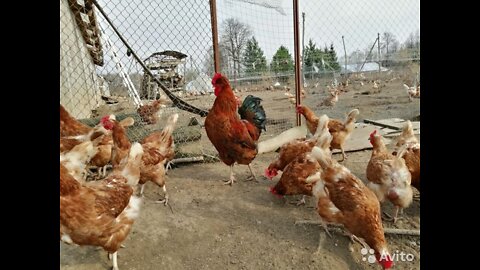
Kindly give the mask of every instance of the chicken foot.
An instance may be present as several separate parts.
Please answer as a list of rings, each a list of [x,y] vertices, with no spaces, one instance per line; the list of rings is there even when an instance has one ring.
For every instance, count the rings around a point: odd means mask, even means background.
[[[175,164],[173,161],[168,161],[165,167],[165,172],[167,175],[168,170],[172,169],[172,165]]]
[[[164,184],[162,188],[164,195],[164,199],[159,199],[161,200],[156,201],[156,203],[163,203],[166,207],[168,204],[169,197],[166,189],[166,185]]]
[[[251,176],[249,178],[248,177],[246,181],[252,181],[252,180],[258,183],[259,182],[256,177],[252,169],[250,164],[248,164],[248,167],[251,173]]]
[[[345,236],[349,237],[351,242],[353,243],[356,242],[360,244],[363,248],[368,248],[368,244],[367,246],[364,241],[363,241],[359,238],[353,234],[348,231],[344,230],[343,233]]]
[[[387,221],[393,221],[394,225],[395,224],[397,220],[402,219],[404,218],[402,217],[398,217],[399,209],[402,215],[403,213],[403,208],[401,208],[398,206],[396,206],[395,213],[393,217],[389,214],[385,212],[383,212],[387,218],[384,219]]]
[[[233,185],[234,181],[236,181],[235,176],[234,178],[233,168],[234,164],[233,164],[231,165],[230,166],[231,170],[230,175],[230,180],[227,181],[223,184],[228,184]]]
[[[305,205],[306,203],[306,199],[305,201],[306,195],[302,195],[302,199],[301,199],[296,202],[291,202],[291,204],[295,204],[296,206]]]

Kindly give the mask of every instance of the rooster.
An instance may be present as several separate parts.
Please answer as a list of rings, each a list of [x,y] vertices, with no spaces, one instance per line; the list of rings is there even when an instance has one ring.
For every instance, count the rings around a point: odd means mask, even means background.
[[[368,186],[376,195],[379,201],[382,202],[386,199],[392,202],[396,207],[395,213],[393,218],[393,222],[396,222],[399,210],[408,207],[411,203],[413,199],[413,191],[411,187],[411,175],[405,163],[405,160],[401,158],[406,151],[407,145],[404,145],[398,152],[396,157],[388,152],[381,135],[377,134],[375,129],[370,135],[369,140],[373,147],[372,154],[366,169],[366,176],[368,180]]]
[[[130,232],[134,221],[138,216],[141,203],[141,199],[133,196],[133,186],[137,184],[140,174],[139,170],[134,169],[139,167],[143,151],[141,145],[137,143],[132,146],[127,162],[122,167],[118,167],[109,177],[101,181],[82,184],[69,174],[66,168],[60,163],[60,240],[69,244],[100,246],[113,257],[113,270],[118,270],[117,251]]]
[[[368,246],[373,249],[377,260],[384,269],[390,268],[393,264],[392,258],[389,252],[384,233],[380,210],[380,205],[374,193],[366,187],[364,183],[357,177],[350,172],[347,168],[341,165],[332,158],[328,147],[313,147],[311,154],[320,164],[322,170],[313,175],[309,176],[305,182],[313,184],[312,191],[313,195],[317,198],[317,211],[321,218],[327,234],[329,234],[325,222],[332,223],[343,224],[352,240],[354,239],[362,243],[357,237],[363,238]],[[326,145],[325,141],[331,140],[331,135],[327,133],[319,139],[320,143]]]
[[[359,109],[352,109],[347,115],[346,119],[343,121],[336,119],[331,119],[328,123],[329,131],[333,137],[330,149],[340,149],[342,154],[342,162],[347,158],[344,149],[344,144],[351,134],[355,126],[355,120],[359,113]],[[304,105],[299,105],[296,109],[297,113],[301,114],[305,117],[309,131],[313,134],[316,131],[318,123],[318,118],[315,114],[311,109]]]
[[[252,95],[248,95],[244,100],[240,108],[238,108],[237,101],[227,78],[220,73],[216,73],[212,80],[212,84],[214,87],[215,101],[205,120],[205,129],[209,139],[219,153],[220,158],[226,165],[230,166],[230,178],[225,184],[233,184],[235,180],[233,168],[235,162],[239,164],[248,165],[252,179],[257,180],[250,164],[257,154],[257,142],[263,129],[265,131],[266,115],[261,103],[261,99]]]

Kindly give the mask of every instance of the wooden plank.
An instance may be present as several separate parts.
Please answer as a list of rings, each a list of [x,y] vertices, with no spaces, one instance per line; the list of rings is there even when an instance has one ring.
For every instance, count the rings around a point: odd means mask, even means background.
[[[368,119],[364,119],[364,122],[372,124],[386,128],[388,128],[396,130],[401,130],[405,124],[406,120],[398,118],[390,118],[388,119],[374,120]],[[415,130],[420,129],[420,122],[418,121],[411,121],[413,129]]]
[[[344,148],[345,152],[351,152],[372,149],[372,145],[370,144],[369,137],[371,133],[376,129],[379,134],[384,135],[384,131],[377,126],[369,124],[360,123],[352,132],[350,136],[345,143]],[[391,141],[390,139],[384,138],[385,145],[388,145]],[[336,149],[331,152],[334,153],[339,153],[342,151]]]
[[[388,133],[384,135],[382,135],[386,138],[395,138],[401,134],[401,131],[396,131],[398,132]],[[414,135],[420,135],[420,130],[414,130]]]

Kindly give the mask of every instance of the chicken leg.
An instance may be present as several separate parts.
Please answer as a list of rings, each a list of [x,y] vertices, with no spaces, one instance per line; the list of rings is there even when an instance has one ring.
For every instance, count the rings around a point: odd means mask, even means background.
[[[338,161],[341,162],[342,162],[347,159],[347,157],[343,148],[343,146],[340,147],[342,155],[342,160]]]
[[[403,208],[401,208],[398,206],[396,206],[395,213],[392,219],[392,216],[385,212],[383,213],[388,217],[384,220],[389,221],[393,221],[394,225],[398,219],[402,219],[404,217],[398,217],[398,213],[400,209],[402,214],[403,212]]]
[[[306,195],[302,195],[302,199],[301,199],[296,202],[291,202],[291,204],[295,204],[296,206],[305,205],[306,203],[306,199],[305,201]]]
[[[168,171],[168,170],[172,169],[172,164],[173,164],[175,163],[171,160],[172,161],[168,161],[165,168],[166,168],[165,171],[166,175]]]
[[[119,270],[118,266],[117,257],[117,251],[113,253],[112,256],[112,263],[113,265],[112,270]]]
[[[234,181],[236,180],[234,176],[233,169],[234,164],[230,165],[231,170],[230,175],[230,180],[225,182],[224,184],[228,184],[233,185]]]
[[[352,243],[357,242],[364,248],[368,248],[368,245],[365,244],[364,241],[363,241],[353,234],[348,231],[344,230],[344,235],[350,238],[350,239]]]
[[[166,185],[164,184],[162,188],[164,195],[164,199],[159,199],[161,200],[156,201],[156,203],[162,203],[166,206],[168,205],[168,201],[169,197],[166,189]]]
[[[253,180],[258,183],[259,182],[256,177],[249,163],[248,166],[248,167],[251,173],[251,175],[247,180],[247,181],[251,181]]]
[[[140,194],[143,198],[144,194],[143,196],[145,184],[141,184],[141,187]]]

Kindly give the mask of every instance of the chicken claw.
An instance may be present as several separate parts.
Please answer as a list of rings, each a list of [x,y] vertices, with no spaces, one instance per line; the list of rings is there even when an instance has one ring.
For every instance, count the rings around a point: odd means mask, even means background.
[[[226,183],[223,184],[227,185],[228,184],[233,185],[233,184],[236,180],[236,179],[233,175],[233,173],[230,177],[230,180],[224,182]]]
[[[168,161],[165,168],[166,168],[165,171],[166,175],[167,174],[168,170],[172,169],[172,164],[174,164],[174,162],[172,161]]]
[[[321,224],[327,235],[331,238],[332,238],[332,236],[329,231],[328,228],[327,223],[325,221],[321,220]]]
[[[368,246],[360,239],[358,237],[347,231],[344,231],[344,235],[350,238],[350,239],[352,243],[355,242],[359,243],[363,248],[368,248]]]
[[[306,203],[306,199],[305,201],[306,196],[304,195],[303,194],[302,199],[301,199],[295,204],[298,206],[307,204]]]
[[[251,181],[253,180],[258,183],[259,182],[256,177],[254,173],[253,172],[252,168],[251,167],[249,163],[248,166],[248,167],[251,173],[251,175],[248,179],[247,177],[247,181]]]
[[[303,199],[301,199],[296,202],[291,202],[291,204],[295,204],[296,206],[305,205],[306,203],[305,197],[307,196],[303,195],[302,198]]]
[[[234,164],[233,164],[229,167],[231,168],[230,179],[231,180],[229,180],[224,183],[225,185],[228,184],[233,185],[234,181],[236,181],[235,176],[234,178],[233,168]]]
[[[155,202],[156,203],[163,203],[166,207],[168,204],[169,197],[166,189],[166,185],[163,185],[162,189],[164,194],[164,199],[161,199]]]
[[[396,207],[395,213],[393,217],[389,214],[385,212],[382,213],[388,218],[383,219],[385,220],[388,221],[393,221],[393,224],[395,224],[397,220],[402,219],[404,218],[402,217],[398,217],[398,214],[400,207]],[[403,208],[401,212],[403,213]]]

